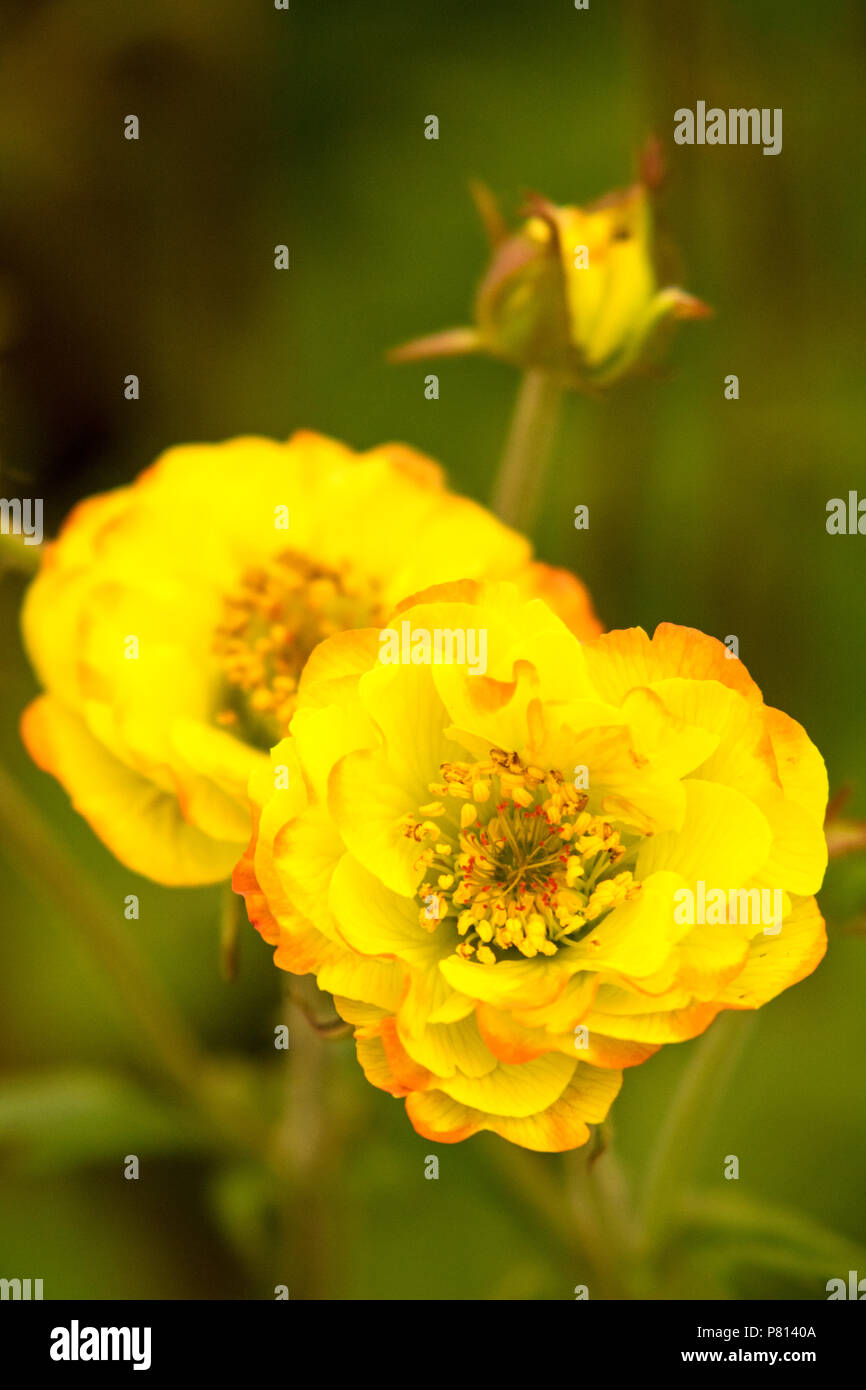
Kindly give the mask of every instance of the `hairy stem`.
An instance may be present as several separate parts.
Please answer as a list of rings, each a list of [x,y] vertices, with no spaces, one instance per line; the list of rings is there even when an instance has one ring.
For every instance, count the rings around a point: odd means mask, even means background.
[[[534,524],[543,490],[551,448],[558,420],[563,389],[544,371],[532,368],[523,375],[493,492],[492,506],[497,515],[508,524],[530,534]]]
[[[274,1135],[273,1158],[280,1181],[279,1193],[278,1282],[288,1284],[291,1296],[309,1299],[329,1296],[328,1258],[331,1241],[328,1231],[330,1215],[326,1189],[328,1163],[325,1095],[329,1051],[311,1021],[322,1000],[313,978],[285,976],[282,981],[283,1019],[289,1028],[290,1045],[283,1062],[286,1069],[282,1113]]]

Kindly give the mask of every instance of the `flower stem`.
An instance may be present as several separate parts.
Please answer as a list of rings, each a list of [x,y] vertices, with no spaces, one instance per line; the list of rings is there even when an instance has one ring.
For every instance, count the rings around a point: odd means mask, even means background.
[[[558,420],[563,390],[544,370],[530,369],[523,375],[493,491],[492,507],[501,520],[531,534],[541,497],[551,449]]]
[[[666,1118],[659,1132],[649,1159],[641,1209],[641,1229],[640,1250],[644,1257],[651,1257],[657,1248],[675,1204],[683,1196],[693,1164],[699,1158],[707,1130],[749,1035],[756,1022],[756,1016],[729,1010],[715,1021],[700,1040],[684,1072]]]
[[[623,1215],[613,1211],[608,1185],[603,1179],[604,1169],[609,1166],[611,1154],[592,1155],[587,1145],[575,1155],[565,1154],[566,1170],[569,1178],[567,1187],[570,1209],[581,1246],[589,1259],[593,1279],[586,1281],[590,1298],[619,1299],[626,1297],[630,1253],[624,1237]]]
[[[575,1284],[586,1284],[591,1298],[609,1299],[622,1297],[622,1273],[625,1263],[610,1224],[604,1216],[593,1163],[587,1148],[564,1156],[564,1163],[559,1163],[554,1155],[533,1153],[498,1139],[486,1149],[489,1162],[497,1169],[508,1186],[519,1194],[521,1200],[539,1219],[568,1262]]]
[[[13,780],[0,768],[0,835],[8,861],[28,877],[37,893],[47,893],[78,932],[113,981],[116,996],[138,1035],[147,1041],[151,1053],[166,1076],[193,1101],[196,1108],[225,1139],[246,1152],[258,1152],[263,1142],[258,1118],[225,1093],[212,1074],[209,1060],[180,1012],[163,993],[156,976],[127,933],[119,911],[109,909],[75,858]]]
[[[329,1296],[328,1254],[331,1241],[329,1237],[327,1110],[324,1102],[329,1064],[328,1051],[311,1020],[322,1001],[313,976],[284,976],[282,982],[283,1020],[289,1027],[290,1045],[284,1064],[286,1068],[282,1113],[273,1137],[272,1157],[279,1177],[279,1229],[277,1249],[277,1282],[289,1284],[291,1297],[312,1299]]]

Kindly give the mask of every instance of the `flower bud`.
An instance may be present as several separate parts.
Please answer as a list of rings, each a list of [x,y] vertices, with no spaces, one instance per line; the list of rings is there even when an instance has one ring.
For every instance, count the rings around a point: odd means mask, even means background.
[[[659,288],[652,255],[651,187],[659,180],[654,150],[643,161],[641,179],[626,190],[612,193],[585,207],[558,206],[535,194],[525,205],[526,222],[509,235],[488,189],[474,190],[492,244],[493,256],[475,299],[475,328],[454,329],[406,344],[390,355],[395,362],[481,351],[520,368],[545,370],[564,387],[592,393],[656,362],[677,320],[707,317],[712,312],[704,303],[676,287]]]

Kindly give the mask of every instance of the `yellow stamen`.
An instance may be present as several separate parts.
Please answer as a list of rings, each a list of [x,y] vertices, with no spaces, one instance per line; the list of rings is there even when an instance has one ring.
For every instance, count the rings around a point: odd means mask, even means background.
[[[423,822],[410,815],[403,818],[403,834],[418,841],[436,841],[419,855],[418,867],[436,866],[435,887],[425,881],[418,893],[426,903],[432,898],[437,908],[432,926],[456,919],[457,949],[462,957],[491,964],[515,951],[529,960],[540,954],[548,958],[580,938],[605,915],[641,890],[628,870],[612,875],[611,868],[628,852],[613,824],[589,812],[586,793],[578,793],[558,770],[524,765],[516,753],[493,749],[489,761],[442,764],[442,782],[429,787],[438,800],[420,807]],[[442,797],[463,799],[458,832],[445,828],[450,818]],[[429,912],[423,925],[431,927]]]
[[[378,624],[385,616],[378,581],[355,575],[346,563],[331,571],[295,551],[287,550],[242,574],[235,589],[225,595],[222,616],[214,633],[212,650],[222,668],[227,706],[214,714],[217,724],[238,729],[248,741],[268,749],[285,733],[294,710],[298,679],[312,649],[330,633]]]

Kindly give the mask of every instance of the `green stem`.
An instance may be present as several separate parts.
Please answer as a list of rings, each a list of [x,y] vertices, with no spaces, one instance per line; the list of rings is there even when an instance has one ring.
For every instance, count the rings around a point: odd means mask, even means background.
[[[610,1189],[605,1180],[612,1156],[608,1153],[592,1156],[588,1145],[575,1155],[566,1155],[567,1171],[569,1175],[568,1192],[571,1212],[581,1243],[591,1262],[593,1279],[588,1285],[589,1298],[620,1299],[626,1297],[630,1253],[625,1237],[624,1215],[613,1208]]]
[[[286,1068],[282,1114],[274,1134],[272,1156],[280,1181],[276,1282],[288,1285],[291,1298],[315,1299],[329,1296],[328,1263],[330,1210],[326,1192],[328,1165],[326,1126],[328,1119],[324,1102],[329,1054],[310,1019],[322,1003],[314,978],[285,976],[282,981],[283,1019],[289,1028],[290,1045],[283,1064]]]
[[[552,1155],[538,1155],[498,1139],[487,1150],[489,1160],[512,1190],[518,1193],[522,1203],[537,1216],[569,1262],[576,1284],[586,1284],[590,1298],[615,1298],[621,1295],[620,1273],[623,1267],[614,1241],[600,1213],[594,1173],[587,1149],[565,1157],[568,1167],[564,1169]]]
[[[117,997],[139,1036],[147,1041],[151,1053],[166,1076],[185,1093],[219,1133],[243,1151],[259,1153],[263,1140],[258,1119],[214,1081],[208,1059],[182,1015],[164,995],[156,976],[133,943],[119,911],[110,911],[75,858],[13,780],[0,768],[0,835],[9,864],[27,876],[37,892],[48,895],[78,932],[112,979]]]
[[[492,508],[503,521],[528,533],[532,531],[543,489],[552,444],[558,420],[563,390],[545,371],[532,368],[523,375],[493,492]]]
[[[647,1259],[656,1251],[676,1201],[682,1197],[695,1161],[699,1158],[709,1125],[717,1113],[717,1107],[757,1017],[729,1010],[715,1021],[700,1040],[685,1071],[649,1158],[641,1208],[640,1252]]]

